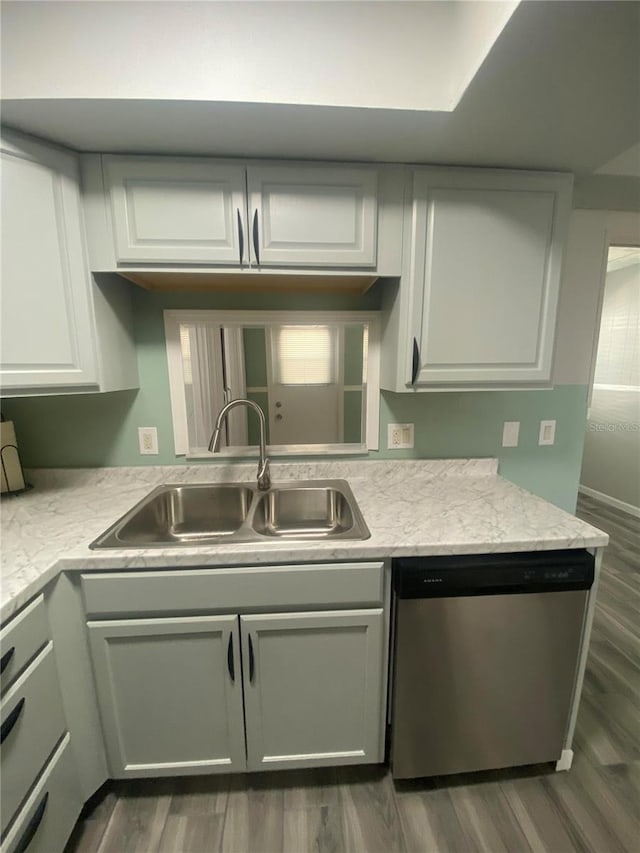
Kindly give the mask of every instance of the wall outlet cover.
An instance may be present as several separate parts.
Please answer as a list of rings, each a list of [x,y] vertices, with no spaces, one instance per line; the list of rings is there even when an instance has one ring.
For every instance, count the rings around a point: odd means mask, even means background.
[[[143,455],[157,455],[159,452],[158,445],[157,428],[153,427],[138,427],[139,452]]]
[[[519,435],[520,421],[506,421],[503,426],[502,447],[518,447]]]
[[[388,424],[388,440],[387,445],[388,449],[410,449],[414,447],[414,423],[408,424]]]
[[[539,445],[553,445],[555,441],[556,420],[544,420],[540,421],[539,440]]]

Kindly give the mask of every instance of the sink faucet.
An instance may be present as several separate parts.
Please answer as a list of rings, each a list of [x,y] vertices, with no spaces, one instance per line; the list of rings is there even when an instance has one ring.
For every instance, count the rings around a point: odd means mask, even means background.
[[[225,404],[218,414],[214,429],[208,447],[209,452],[215,452],[218,448],[221,428],[225,417],[230,410],[240,405],[245,405],[257,413],[259,420],[260,437],[257,482],[259,490],[265,491],[269,489],[271,485],[269,463],[266,453],[266,426],[264,413],[260,406],[248,399],[238,398]]]

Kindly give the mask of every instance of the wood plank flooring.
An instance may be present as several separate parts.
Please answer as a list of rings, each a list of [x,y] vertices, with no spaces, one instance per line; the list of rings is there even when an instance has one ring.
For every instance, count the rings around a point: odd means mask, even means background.
[[[589,658],[574,743],[575,757],[572,771],[558,774],[548,765],[463,776],[394,783],[385,767],[332,768],[304,771],[108,783],[85,808],[64,853],[394,853],[521,853],[640,853],[640,641],[638,623],[640,608],[640,521],[589,498],[581,497],[577,515],[610,533],[611,542],[605,554]]]

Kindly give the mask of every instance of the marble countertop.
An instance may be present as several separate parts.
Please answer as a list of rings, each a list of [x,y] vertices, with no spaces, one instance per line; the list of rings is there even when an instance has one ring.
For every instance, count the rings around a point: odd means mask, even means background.
[[[1,590],[0,617],[5,619],[63,570],[133,569],[369,559],[403,556],[483,553],[605,546],[608,535],[497,475],[497,459],[459,460],[347,461],[271,464],[273,482],[310,479],[347,479],[372,535],[366,541],[272,541],[185,547],[91,551],[87,546],[153,488],[162,483],[234,482],[254,480],[256,464],[240,464],[29,471],[27,478],[34,490],[2,501]]]

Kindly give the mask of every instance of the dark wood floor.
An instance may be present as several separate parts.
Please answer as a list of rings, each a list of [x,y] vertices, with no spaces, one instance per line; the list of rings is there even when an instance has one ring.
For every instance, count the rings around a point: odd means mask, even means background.
[[[297,853],[391,853],[395,851],[513,853],[524,851],[615,853],[640,852],[640,734],[639,730],[640,672],[638,617],[640,610],[640,521],[588,498],[580,499],[579,516],[610,533],[611,543],[606,551],[582,700],[574,743],[575,757],[571,772],[556,773],[548,766],[396,784],[384,768],[348,768],[109,784],[87,807],[64,853]]]

